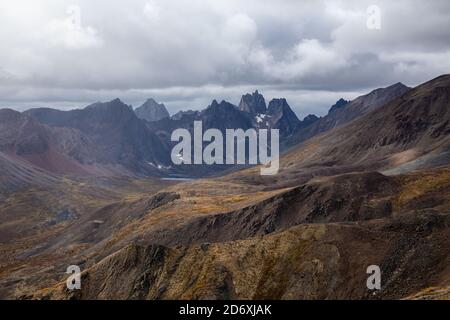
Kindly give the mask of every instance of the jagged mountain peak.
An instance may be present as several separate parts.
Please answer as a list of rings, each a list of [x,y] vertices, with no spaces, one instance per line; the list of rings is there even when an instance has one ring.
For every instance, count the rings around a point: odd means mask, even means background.
[[[290,107],[285,98],[273,98],[269,103],[269,105],[267,111],[268,114],[273,114],[279,112],[286,112],[284,111],[290,112],[288,111],[293,112]]]
[[[216,99],[213,99],[213,100],[210,105],[209,107],[214,107],[218,106],[219,103],[218,103]]]
[[[265,114],[267,110],[267,108],[265,100],[263,96],[256,90],[251,94],[247,94],[243,95],[239,104],[239,110],[249,113],[253,115],[260,114]]]
[[[292,119],[294,121],[299,122],[299,120],[296,115],[290,107],[286,99],[284,98],[273,98],[269,103],[267,110],[267,114],[273,117],[281,118],[282,117],[288,117]]]
[[[286,98],[275,98],[270,101],[267,110],[267,114],[270,119],[271,127],[274,128],[280,129],[281,135],[288,135],[295,131],[301,122],[296,115],[292,110],[287,102]]]
[[[166,108],[164,104],[156,102],[153,98],[148,98],[145,103],[135,110],[136,115],[140,118],[151,122],[154,121],[158,121],[170,117],[170,115]]]
[[[211,104],[205,109],[198,114],[199,119],[203,121],[204,128],[216,128],[224,132],[226,129],[235,128],[240,128],[247,129],[251,127],[251,123],[247,116],[242,112],[233,104],[224,100],[219,103],[214,99]]]
[[[208,108],[205,109],[205,111],[208,110],[208,111],[212,110],[233,109],[237,109],[237,107],[233,104],[225,100],[223,100],[219,103],[215,98],[208,107]]]
[[[346,100],[342,98],[340,98],[330,109],[328,113],[332,113],[348,104],[351,101]]]

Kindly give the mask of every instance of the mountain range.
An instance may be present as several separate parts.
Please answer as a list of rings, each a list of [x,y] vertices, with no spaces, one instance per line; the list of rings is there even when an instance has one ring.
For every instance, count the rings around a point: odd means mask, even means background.
[[[0,110],[0,250],[4,258],[0,263],[0,298],[41,299],[445,299],[450,297],[450,155],[450,75],[443,75],[412,89],[400,83],[370,92],[351,101],[339,99],[324,117],[309,115],[300,121],[284,98],[266,101],[258,91],[242,96],[239,106],[214,100],[205,110],[181,112],[171,117],[164,112],[156,119],[153,111],[162,106],[151,101],[137,111],[117,99],[107,103],[96,103],[80,110],[31,109],[22,113],[6,109]],[[259,166],[240,168],[189,166],[177,168],[170,164],[171,132],[178,127],[192,130],[194,120],[201,120],[205,128],[231,129],[280,128],[282,151],[279,174],[272,176],[259,176]],[[83,271],[81,290],[69,291],[65,284],[67,265],[79,265]],[[379,266],[382,272],[382,289],[374,291],[366,288],[367,268],[370,264]],[[189,181],[164,179],[160,177],[202,177]]]
[[[140,107],[135,110],[118,99],[103,103],[95,103],[83,109],[67,111],[45,108],[31,109],[21,113],[10,110],[2,110],[4,123],[0,129],[0,141],[5,140],[9,145],[0,146],[0,151],[23,160],[54,173],[65,174],[102,175],[169,176],[192,177],[216,174],[225,170],[236,169],[221,165],[207,166],[173,166],[170,157],[170,151],[174,144],[170,138],[172,131],[179,128],[187,129],[192,132],[194,121],[202,121],[204,130],[215,128],[225,133],[225,129],[280,129],[282,151],[319,133],[332,129],[376,108],[386,102],[406,92],[409,88],[400,83],[386,88],[378,89],[343,105],[340,99],[326,116],[319,118],[311,114],[300,121],[284,98],[271,100],[267,106],[264,98],[257,90],[252,94],[243,95],[238,107],[225,101],[219,103],[215,100],[205,109],[201,111],[180,113],[171,118],[163,104],[158,104],[154,99],[149,99]]]

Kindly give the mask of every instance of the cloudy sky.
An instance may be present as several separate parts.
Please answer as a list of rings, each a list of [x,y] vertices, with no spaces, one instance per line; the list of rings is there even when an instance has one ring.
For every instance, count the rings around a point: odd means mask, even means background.
[[[63,109],[82,107],[92,102],[111,100],[117,97],[136,107],[149,97],[165,103],[171,113],[184,109],[198,109],[206,107],[213,98],[238,104],[241,94],[258,89],[268,99],[284,96],[300,117],[310,113],[322,115],[340,97],[350,99],[376,88],[400,82],[413,86],[450,71],[450,1],[423,1],[403,0],[393,1],[348,1],[181,0],[132,0],[127,1],[95,0],[0,0],[0,107],[10,107],[22,110],[29,107],[48,106]]]

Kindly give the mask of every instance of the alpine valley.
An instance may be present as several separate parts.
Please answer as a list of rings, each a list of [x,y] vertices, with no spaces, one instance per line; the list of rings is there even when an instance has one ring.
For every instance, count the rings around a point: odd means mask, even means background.
[[[137,110],[118,99],[68,111],[40,107],[22,112],[0,108],[0,299],[449,299],[450,292],[450,75],[443,75],[413,88],[399,83],[375,90],[350,101],[339,99],[322,118],[311,114],[300,120],[283,97],[267,101],[259,91],[243,95],[238,105],[214,100],[204,110],[179,112],[171,116],[163,104],[149,99]],[[259,166],[239,165],[174,165],[171,160],[171,133],[180,127],[193,133],[195,121],[202,121],[203,130],[214,128],[225,134],[226,129],[279,129],[281,158],[278,175],[261,176]],[[80,290],[68,290],[66,268],[76,264],[82,269]],[[372,264],[381,268],[381,290],[371,290],[366,287],[367,269]]]

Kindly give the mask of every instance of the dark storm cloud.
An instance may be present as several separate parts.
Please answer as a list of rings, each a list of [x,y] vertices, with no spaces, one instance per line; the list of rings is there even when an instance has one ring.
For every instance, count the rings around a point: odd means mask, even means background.
[[[175,1],[133,0],[124,5],[122,1],[34,1],[19,0],[0,3],[0,62],[0,106],[23,108],[31,106],[50,106],[63,108],[82,107],[90,102],[118,97],[136,106],[150,96],[165,103],[172,113],[180,109],[205,107],[213,98],[226,99],[237,104],[241,94],[259,88],[268,98],[285,96],[300,116],[313,112],[323,114],[332,103],[342,96],[348,99],[372,89],[401,81],[409,85],[414,85],[450,71],[450,2],[444,1],[267,1],[253,0]],[[380,9],[381,27],[378,31],[367,28],[367,7],[374,4]]]

